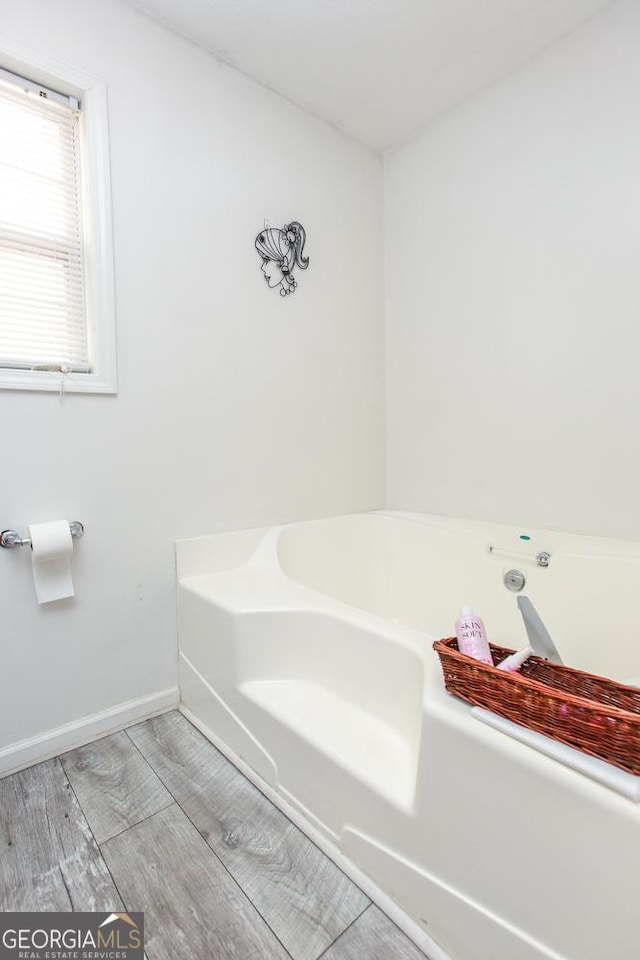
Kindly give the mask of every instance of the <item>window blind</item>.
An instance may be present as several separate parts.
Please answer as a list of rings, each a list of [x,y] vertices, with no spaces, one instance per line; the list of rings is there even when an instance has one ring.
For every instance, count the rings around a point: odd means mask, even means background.
[[[79,148],[79,113],[76,101],[0,70],[0,368],[59,368],[85,372],[90,370],[85,313]]]

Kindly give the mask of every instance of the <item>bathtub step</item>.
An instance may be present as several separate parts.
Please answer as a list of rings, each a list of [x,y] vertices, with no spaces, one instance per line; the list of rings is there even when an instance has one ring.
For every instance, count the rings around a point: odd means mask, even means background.
[[[327,755],[344,769],[404,809],[410,808],[414,800],[416,783],[417,745],[410,742],[400,731],[360,708],[320,686],[306,681],[289,680],[285,681],[247,681],[240,686],[240,691],[254,703],[281,723],[293,729],[298,736]]]

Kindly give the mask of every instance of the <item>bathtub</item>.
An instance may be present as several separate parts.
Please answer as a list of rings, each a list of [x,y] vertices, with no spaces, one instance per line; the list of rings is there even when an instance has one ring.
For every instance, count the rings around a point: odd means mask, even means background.
[[[532,599],[567,664],[622,680],[640,676],[640,544],[414,514],[380,512],[195,538],[177,543],[181,710],[319,841],[365,877],[410,919],[404,929],[422,931],[434,954],[460,960],[622,960],[640,955],[637,873],[640,869],[640,806],[587,776],[477,721],[469,706],[446,693],[432,640],[450,635],[461,605],[470,605],[483,616],[491,640],[504,646],[523,647],[527,640],[514,593],[505,587],[504,574],[515,568],[527,578],[523,592]],[[545,551],[550,564],[541,567],[535,557]]]

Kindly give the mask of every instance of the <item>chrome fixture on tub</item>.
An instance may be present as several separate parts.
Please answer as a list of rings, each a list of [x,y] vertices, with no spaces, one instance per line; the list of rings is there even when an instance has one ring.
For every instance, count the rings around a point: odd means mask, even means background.
[[[541,551],[533,557],[529,554],[522,551],[504,549],[500,547],[489,545],[488,552],[497,556],[512,557],[530,560],[534,559],[538,566],[545,568],[550,565],[551,555],[548,551]]]
[[[538,612],[529,598],[525,596],[518,596],[517,601],[517,606],[523,618],[526,631],[530,645],[536,655],[557,664],[563,665],[563,661],[551,637]]]
[[[20,546],[30,546],[31,542],[30,538],[21,538],[15,530],[5,530],[0,533],[0,547],[8,549]],[[78,539],[82,537],[84,533],[84,526],[79,520],[68,522],[72,539]]]
[[[519,592],[525,586],[526,580],[524,574],[520,571],[515,569],[511,569],[504,574],[503,581],[505,586],[510,590],[514,592]]]

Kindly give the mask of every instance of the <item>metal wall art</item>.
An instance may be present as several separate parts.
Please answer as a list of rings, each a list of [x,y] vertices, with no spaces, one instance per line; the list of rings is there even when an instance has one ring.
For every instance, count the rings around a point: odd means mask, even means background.
[[[255,247],[262,260],[262,270],[266,282],[270,288],[279,287],[281,296],[283,297],[294,292],[297,286],[297,281],[293,275],[294,268],[306,269],[309,264],[309,257],[302,256],[306,237],[305,230],[299,222],[293,221],[280,228],[272,228],[265,221],[265,227],[255,239]]]

